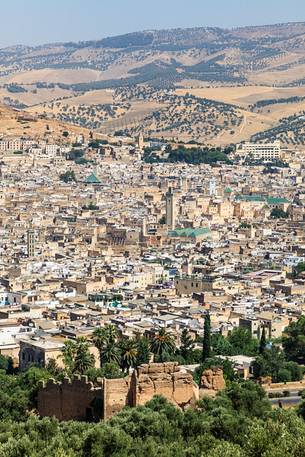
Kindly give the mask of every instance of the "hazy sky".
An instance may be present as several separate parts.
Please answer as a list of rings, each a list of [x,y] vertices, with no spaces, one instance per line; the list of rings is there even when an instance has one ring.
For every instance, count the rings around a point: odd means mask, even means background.
[[[39,44],[57,41],[73,41],[97,39],[107,36],[146,29],[201,26],[214,26],[231,27],[245,25],[265,24],[294,21],[305,21],[305,0],[0,0],[1,10],[0,47],[19,43],[24,44]]]

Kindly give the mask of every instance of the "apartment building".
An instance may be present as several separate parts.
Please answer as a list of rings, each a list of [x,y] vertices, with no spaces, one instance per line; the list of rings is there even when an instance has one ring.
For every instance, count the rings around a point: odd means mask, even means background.
[[[237,149],[237,153],[241,154],[244,157],[250,157],[254,160],[264,160],[262,161],[279,160],[281,157],[281,146],[280,141],[276,141],[272,143],[259,144],[247,142],[238,146]]]

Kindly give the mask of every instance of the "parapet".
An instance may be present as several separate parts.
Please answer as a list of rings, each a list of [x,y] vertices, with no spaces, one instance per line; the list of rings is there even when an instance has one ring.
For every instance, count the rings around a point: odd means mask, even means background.
[[[199,397],[199,391],[198,387],[194,382],[191,374],[182,372],[176,362],[168,362],[164,363],[157,363],[142,365],[135,370],[132,376],[131,385],[131,391],[130,396],[131,406],[143,405],[150,400],[156,395],[161,395],[174,404],[179,407],[184,408],[195,404]]]
[[[99,411],[96,410],[97,398],[101,403],[102,393],[102,386],[95,387],[93,383],[88,380],[87,376],[82,376],[76,375],[71,379],[67,377],[62,382],[58,382],[51,378],[47,382],[42,380],[38,394],[38,409],[39,415],[43,417],[48,416],[53,416],[60,420],[87,420],[102,416],[101,407]]]
[[[74,420],[107,419],[120,411],[126,406],[134,406],[143,405],[157,395],[163,396],[177,407],[184,408],[195,405],[199,397],[199,388],[194,382],[191,374],[182,372],[176,362],[168,362],[164,363],[155,363],[142,365],[135,369],[132,375],[117,379],[99,379],[96,386],[85,376],[75,375],[72,379],[64,378],[63,382],[57,382],[53,379],[41,383],[38,395],[38,411],[41,416],[54,416],[60,420]]]

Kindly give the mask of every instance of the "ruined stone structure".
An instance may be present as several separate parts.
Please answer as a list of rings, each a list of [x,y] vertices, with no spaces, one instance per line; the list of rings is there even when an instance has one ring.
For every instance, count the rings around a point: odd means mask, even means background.
[[[103,411],[100,419],[106,419],[121,411],[125,406],[134,406],[131,399],[131,378],[129,375],[128,377],[119,379],[103,379]]]
[[[225,381],[223,375],[223,370],[218,367],[213,367],[204,371],[201,378],[200,395],[202,397],[206,395],[215,396],[217,393],[225,388]]]
[[[131,384],[132,388],[132,400],[134,406],[143,405],[155,395],[163,395],[167,400],[180,407],[184,408],[188,406],[194,405],[199,398],[199,391],[198,386],[194,383],[192,375],[188,373],[182,373],[177,363],[153,363],[155,364],[144,365],[140,366],[134,371]]]
[[[63,383],[57,383],[53,380],[41,383],[41,387],[38,393],[38,412],[41,417],[53,416],[61,420],[92,420],[107,419],[120,411],[126,406],[134,406],[143,405],[157,395],[162,395],[178,407],[184,408],[194,405],[199,398],[199,388],[194,382],[191,374],[182,372],[176,363],[145,364],[134,370],[133,375],[118,379],[99,379],[96,386],[87,380],[86,376],[75,376],[73,380],[65,379]]]
[[[41,417],[49,416],[54,417],[60,420],[96,420],[101,416],[103,396],[102,386],[95,387],[86,376],[81,376],[75,375],[72,380],[66,377],[62,383],[56,382],[53,378],[47,382],[41,381],[38,393],[38,412]]]

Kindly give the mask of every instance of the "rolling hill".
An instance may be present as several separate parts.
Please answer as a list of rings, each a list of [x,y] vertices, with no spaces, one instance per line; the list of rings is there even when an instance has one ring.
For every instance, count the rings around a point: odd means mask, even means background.
[[[289,130],[286,118],[303,115],[305,90],[305,23],[281,24],[231,29],[222,29],[218,27],[144,31],[87,42],[47,44],[35,47],[21,46],[0,49],[0,101],[12,107],[91,129],[137,131],[142,125],[149,134],[172,137],[178,136],[217,144],[242,141],[251,137],[264,139],[279,137],[276,128],[284,123]],[[211,129],[203,126],[208,120],[217,126]],[[294,137],[288,133],[284,135],[288,145]],[[303,131],[295,134],[301,145]],[[295,131],[302,122],[293,122]],[[189,96],[197,97],[196,104]],[[232,105],[226,116],[227,105]],[[270,135],[259,133],[270,131]]]

